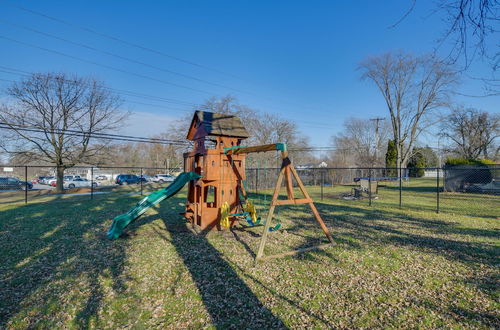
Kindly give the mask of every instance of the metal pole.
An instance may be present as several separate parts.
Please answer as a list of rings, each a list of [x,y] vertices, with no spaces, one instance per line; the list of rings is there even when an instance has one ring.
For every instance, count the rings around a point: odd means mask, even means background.
[[[94,187],[94,180],[93,165],[91,168],[91,199],[93,199]]]
[[[27,204],[28,200],[28,187],[27,176],[28,178],[27,173],[27,166],[25,166],[25,204]]]
[[[371,183],[372,171],[373,170],[369,169],[369,177],[368,175],[369,186],[368,191],[369,189],[369,206],[372,206],[372,194]]]
[[[403,168],[399,167],[399,208],[402,208],[402,169]]]
[[[439,168],[437,168],[437,172],[436,189],[436,200],[437,204],[436,213],[439,213],[440,211],[440,181]]]
[[[140,173],[140,183],[141,195],[143,195],[143,169],[141,166]]]
[[[324,172],[325,171],[321,170],[321,199],[323,202],[323,198],[324,182]]]
[[[256,168],[255,171],[255,193],[257,196],[258,192],[258,178],[259,168]]]

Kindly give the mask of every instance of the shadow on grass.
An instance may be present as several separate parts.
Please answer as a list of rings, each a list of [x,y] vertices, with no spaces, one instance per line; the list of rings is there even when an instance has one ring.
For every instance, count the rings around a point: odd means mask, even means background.
[[[198,289],[206,309],[210,315],[213,325],[220,329],[233,327],[278,328],[285,328],[284,323],[267,308],[262,303],[218,250],[213,247],[208,240],[207,235],[197,235],[190,231],[187,224],[179,220],[179,216],[172,216],[180,210],[173,199],[170,204],[165,203],[156,208],[160,214],[147,216],[135,225],[139,226],[160,219],[164,222],[166,229],[165,234],[158,229],[154,230],[158,236],[172,244],[183,261]],[[133,227],[127,231],[134,231]]]
[[[411,216],[403,213],[386,210],[361,208],[356,207],[316,203],[321,214],[334,218],[334,227],[348,229],[352,237],[361,241],[374,241],[430,251],[455,261],[477,264],[496,265],[500,254],[500,249],[492,244],[487,244],[479,240],[470,240],[465,236],[472,236],[479,239],[500,237],[500,232],[497,228],[487,229],[465,228],[454,222]]]
[[[61,200],[57,198],[49,203],[28,204],[0,212],[0,279],[0,328],[19,327],[45,327],[38,322],[48,327],[60,321],[55,318],[47,320],[47,315],[56,314],[65,308],[64,303],[75,290],[84,290],[87,294],[78,296],[82,300],[73,300],[71,304],[78,309],[76,318],[72,321],[75,326],[87,328],[96,320],[97,311],[101,306],[103,295],[102,280],[110,280],[112,289],[120,292],[124,287],[121,277],[126,246],[122,243],[113,242],[104,238],[105,229],[108,224],[104,222],[110,218],[109,210],[125,210],[133,201],[113,200],[94,202],[87,200],[72,200],[68,198]]]

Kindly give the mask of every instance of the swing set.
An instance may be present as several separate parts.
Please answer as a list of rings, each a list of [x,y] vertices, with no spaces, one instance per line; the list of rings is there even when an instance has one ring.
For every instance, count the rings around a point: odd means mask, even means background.
[[[194,172],[202,176],[197,180],[190,181],[188,188],[188,197],[186,203],[186,210],[182,213],[197,230],[202,232],[209,231],[215,228],[221,230],[233,227],[239,224],[245,227],[264,226],[255,262],[259,261],[298,253],[329,246],[333,243],[333,239],[291,162],[289,158],[286,144],[280,143],[255,146],[241,146],[242,139],[248,138],[248,133],[238,117],[208,112],[197,111],[194,115],[187,138],[194,142],[194,151],[184,154],[184,172]],[[272,225],[276,207],[283,205],[309,204],[315,218],[330,243],[264,257],[264,250],[268,234],[281,228],[281,223],[279,219]],[[258,216],[255,205],[249,200],[245,186],[246,175],[245,170],[246,156],[252,153],[279,151],[281,155],[281,165],[265,221]],[[278,199],[284,179],[288,199]],[[302,198],[295,198],[292,176],[302,194]],[[206,147],[210,144],[212,148]]]

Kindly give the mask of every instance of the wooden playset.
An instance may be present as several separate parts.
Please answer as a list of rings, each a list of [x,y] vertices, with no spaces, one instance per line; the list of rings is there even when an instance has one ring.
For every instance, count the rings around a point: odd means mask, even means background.
[[[197,173],[201,178],[189,182],[186,209],[183,214],[195,228],[201,231],[229,228],[242,222],[249,226],[262,225],[264,228],[256,259],[261,260],[278,256],[272,256],[264,257],[264,249],[268,233],[276,229],[271,225],[276,207],[281,205],[300,204],[305,204],[309,205],[316,219],[330,243],[333,243],[332,237],[322,219],[289,158],[286,145],[281,143],[256,146],[241,146],[242,141],[250,136],[238,117],[230,115],[198,111],[194,115],[189,129],[187,138],[195,143],[193,151],[184,154],[184,171]],[[282,163],[266,219],[262,224],[256,214],[254,205],[249,201],[244,187],[246,154],[263,152],[280,151]],[[279,193],[282,185],[284,179],[288,199],[284,200],[278,200]],[[302,198],[295,198],[292,176],[303,195]],[[323,246],[317,246],[292,252],[278,255],[279,256],[313,249]]]
[[[138,218],[150,208],[164,200],[173,197],[188,183],[188,193],[185,210],[183,214],[197,231],[205,232],[215,229],[230,228],[239,224],[250,226],[263,226],[264,228],[255,261],[306,251],[330,245],[333,241],[329,232],[289,158],[286,144],[281,143],[255,146],[242,146],[241,144],[249,135],[238,117],[230,115],[196,111],[192,120],[187,138],[194,143],[194,151],[184,154],[184,171],[167,187],[149,194],[126,213],[116,216],[106,235],[111,239],[117,239],[129,224]],[[330,243],[271,256],[263,256],[268,233],[279,229],[280,225],[271,226],[275,209],[278,205],[308,204],[327,238]],[[263,223],[257,215],[256,208],[248,198],[244,187],[246,154],[270,151],[280,151],[282,161],[267,217]],[[277,199],[284,179],[287,195],[287,200]],[[295,198],[292,176],[303,195],[302,198]]]

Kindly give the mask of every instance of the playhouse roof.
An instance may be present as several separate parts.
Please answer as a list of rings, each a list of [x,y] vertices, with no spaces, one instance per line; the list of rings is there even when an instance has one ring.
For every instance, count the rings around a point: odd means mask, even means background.
[[[189,130],[187,138],[191,140],[199,136],[201,132],[196,132],[201,128],[204,132],[200,135],[209,136],[226,136],[242,138],[248,138],[249,136],[239,117],[231,115],[225,114],[201,111],[196,111],[193,117]],[[195,124],[200,123],[199,126]]]

